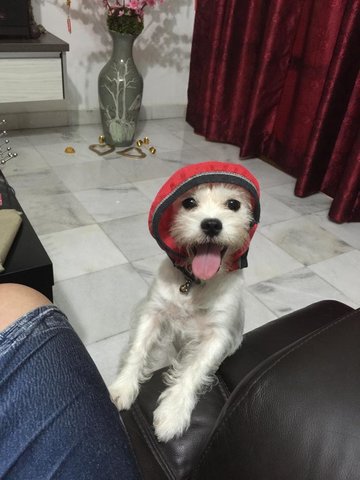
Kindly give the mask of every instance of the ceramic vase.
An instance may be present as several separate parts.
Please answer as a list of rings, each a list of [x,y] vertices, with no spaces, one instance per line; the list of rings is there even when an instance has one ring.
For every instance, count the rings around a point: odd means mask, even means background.
[[[129,34],[122,34],[114,31],[110,31],[113,42],[113,49],[111,57],[100,72],[98,80],[98,89],[101,118],[106,144],[113,146],[130,146],[133,142],[142,99],[143,87],[143,80],[135,65],[133,57],[133,44],[136,36]]]

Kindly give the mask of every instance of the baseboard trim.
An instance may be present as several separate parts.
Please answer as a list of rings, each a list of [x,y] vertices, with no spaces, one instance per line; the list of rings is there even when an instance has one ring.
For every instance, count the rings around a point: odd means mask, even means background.
[[[52,110],[32,112],[3,112],[0,117],[6,119],[7,130],[14,130],[34,128],[54,127],[91,124],[96,124],[100,123],[100,116],[98,108],[93,110]],[[186,105],[154,105],[152,106],[142,106],[140,112],[140,120],[160,119],[169,118],[184,117],[186,112]]]

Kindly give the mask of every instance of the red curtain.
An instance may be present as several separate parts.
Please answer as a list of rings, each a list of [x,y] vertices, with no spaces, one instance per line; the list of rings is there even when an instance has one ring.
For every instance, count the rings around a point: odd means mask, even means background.
[[[197,3],[189,79],[187,120],[196,131],[210,140],[230,143],[240,146],[241,157],[265,155],[283,170],[297,178],[295,195],[304,196],[321,191],[334,198],[329,215],[335,222],[360,221],[360,159],[359,136],[360,114],[360,0],[202,0]]]

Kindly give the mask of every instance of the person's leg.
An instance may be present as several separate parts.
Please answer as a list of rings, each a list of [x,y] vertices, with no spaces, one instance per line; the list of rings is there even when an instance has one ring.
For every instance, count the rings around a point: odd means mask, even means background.
[[[26,286],[18,284],[0,284],[0,331],[3,330],[23,315],[28,312],[34,309],[42,306],[51,304],[52,302],[43,295],[35,290]]]
[[[111,403],[107,389],[85,348],[61,312],[42,295],[26,287],[14,285],[0,285],[0,462],[0,476],[1,480],[40,479],[85,480],[139,479],[138,471],[132,451],[115,406]]]

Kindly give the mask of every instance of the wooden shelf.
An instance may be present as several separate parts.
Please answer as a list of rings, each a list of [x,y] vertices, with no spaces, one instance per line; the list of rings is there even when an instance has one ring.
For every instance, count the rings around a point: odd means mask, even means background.
[[[69,44],[50,33],[46,32],[37,39],[19,38],[0,38],[0,52],[47,52],[64,52],[69,51]]]

